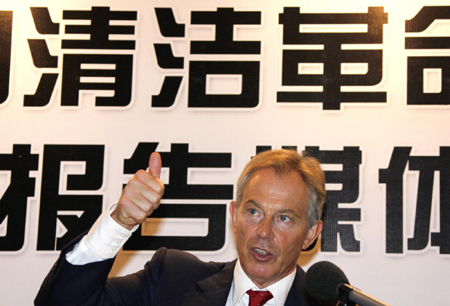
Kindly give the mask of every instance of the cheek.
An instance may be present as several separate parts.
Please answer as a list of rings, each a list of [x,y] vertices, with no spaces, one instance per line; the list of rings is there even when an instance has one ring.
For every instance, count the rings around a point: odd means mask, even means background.
[[[241,218],[243,219],[242,226],[246,228],[247,231],[249,231],[253,230],[258,223],[259,223],[259,219],[255,218]]]
[[[243,239],[241,238],[246,236],[246,227],[244,221],[243,223],[243,219],[238,219],[237,223],[234,224],[233,227],[234,232],[236,236],[236,238],[240,238],[241,241]]]
[[[237,228],[235,234],[235,239],[236,249],[239,255],[241,256],[245,256],[246,251],[244,251],[248,248],[246,247],[249,243],[248,241],[249,239],[245,232],[241,231],[243,230],[239,228]]]
[[[254,243],[257,238],[255,234],[255,228],[254,226],[250,226],[244,222],[241,222],[237,224],[235,234],[236,240],[236,244],[241,246],[245,246],[245,245]]]
[[[284,233],[283,231],[282,235],[278,235],[278,241],[285,254],[291,254],[293,258],[294,257],[298,257],[300,254],[303,247],[303,243],[305,238],[305,234],[303,233],[299,234],[299,233],[296,234],[291,232],[289,233]]]
[[[237,218],[237,222],[235,225],[238,232],[249,234],[253,232],[257,229],[258,223],[260,222],[260,218],[258,216],[246,215],[244,213],[240,213]]]

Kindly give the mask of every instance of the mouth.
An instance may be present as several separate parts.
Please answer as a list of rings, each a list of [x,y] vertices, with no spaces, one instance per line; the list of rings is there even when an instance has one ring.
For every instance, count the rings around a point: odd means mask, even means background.
[[[270,254],[270,253],[264,250],[257,248],[254,249],[257,254],[265,256]]]
[[[256,248],[252,248],[252,252],[253,256],[257,261],[264,262],[270,260],[273,256],[271,253],[263,249],[255,247]]]

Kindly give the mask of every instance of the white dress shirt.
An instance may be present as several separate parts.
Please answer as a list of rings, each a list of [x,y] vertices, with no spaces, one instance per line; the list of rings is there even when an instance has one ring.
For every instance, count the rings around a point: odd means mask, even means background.
[[[132,234],[139,226],[135,226],[131,231],[129,231],[121,226],[112,219],[111,214],[115,209],[117,205],[113,205],[99,217],[90,230],[74,248],[73,250],[66,254],[67,261],[75,265],[83,265],[88,263],[100,261],[114,258],[125,243],[131,236]]]
[[[266,288],[261,289],[257,287],[245,273],[238,259],[235,267],[233,280],[227,302],[225,306],[249,306],[249,295],[245,292],[250,289],[255,290],[266,290],[271,292],[273,296],[264,306],[283,306],[286,300],[295,278],[296,270],[295,270],[287,276]]]
[[[118,224],[112,219],[111,214],[115,209],[116,205],[113,205],[101,215],[92,227],[89,232],[74,248],[74,249],[66,254],[67,261],[74,265],[80,265],[114,258],[125,243],[131,236],[138,226],[129,231]],[[295,270],[287,276],[266,288],[259,289],[244,272],[238,259],[234,271],[233,280],[229,295],[225,306],[248,306],[249,301],[249,297],[246,291],[250,289],[257,290],[267,290],[271,292],[273,296],[264,306],[283,306],[285,302],[295,277]]]

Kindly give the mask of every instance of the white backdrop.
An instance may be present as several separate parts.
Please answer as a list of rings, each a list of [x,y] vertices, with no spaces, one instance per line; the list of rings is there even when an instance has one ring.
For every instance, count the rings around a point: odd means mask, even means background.
[[[354,208],[361,213],[357,221],[338,221],[353,232],[355,241],[359,241],[359,250],[344,249],[337,235],[336,251],[322,251],[319,243],[312,251],[302,254],[298,262],[306,269],[316,261],[329,260],[342,268],[353,285],[391,305],[447,305],[449,300],[450,258],[444,229],[450,225],[449,202],[443,200],[449,188],[439,184],[446,175],[445,161],[436,166],[432,190],[430,217],[418,211],[420,222],[430,221],[430,229],[419,226],[416,218],[419,178],[425,178],[425,170],[405,169],[403,176],[388,175],[386,179],[397,179],[403,187],[403,210],[397,219],[403,232],[389,232],[402,241],[388,245],[403,248],[400,252],[386,252],[387,212],[386,185],[380,181],[380,170],[388,168],[395,148],[411,147],[410,155],[429,166],[427,156],[446,159],[441,147],[450,146],[448,112],[449,96],[444,96],[441,104],[413,105],[414,96],[408,98],[408,58],[414,56],[450,57],[450,49],[405,49],[405,37],[439,36],[444,41],[450,37],[450,14],[421,33],[405,33],[405,21],[414,17],[425,5],[446,6],[449,1],[352,1],[219,1],[119,1],[115,0],[41,1],[0,1],[0,11],[12,11],[11,59],[10,63],[8,96],[0,105],[0,156],[0,165],[0,195],[5,193],[12,180],[6,156],[12,154],[14,145],[31,145],[30,153],[37,156],[35,168],[28,173],[36,181],[28,198],[23,245],[17,250],[7,250],[8,226],[17,221],[8,215],[6,199],[0,205],[0,305],[31,305],[42,281],[59,254],[57,250],[42,250],[37,247],[40,223],[39,214],[47,193],[42,187],[46,182],[44,157],[50,155],[49,145],[95,145],[105,148],[101,185],[93,190],[67,190],[65,180],[69,176],[86,172],[81,163],[70,163],[60,171],[60,195],[100,195],[103,210],[118,200],[122,186],[131,176],[124,173],[124,161],[130,159],[139,143],[158,143],[157,151],[170,153],[174,144],[189,144],[189,153],[228,153],[230,165],[219,169],[191,167],[186,184],[232,185],[249,159],[255,155],[257,146],[297,146],[298,150],[318,146],[321,151],[343,151],[345,147],[357,147],[362,152],[355,201],[338,205],[340,209]],[[301,13],[333,14],[340,13],[366,13],[373,6],[381,6],[388,15],[381,44],[369,45],[357,42],[357,49],[383,50],[382,80],[375,85],[346,87],[341,91],[386,92],[387,101],[379,103],[341,103],[340,109],[326,110],[321,103],[278,103],[277,93],[284,91],[322,91],[322,86],[282,86],[283,51],[300,49],[299,45],[283,45],[283,27],[278,20],[285,7],[301,7]],[[78,106],[62,106],[63,81],[63,56],[72,54],[132,54],[131,102],[124,107],[101,107],[95,105],[95,98],[105,94],[98,90],[81,90]],[[218,107],[212,102],[208,107],[198,108],[188,105],[189,77],[189,63],[195,61],[252,61],[260,63],[259,86],[251,94],[257,97],[257,107]],[[113,11],[137,11],[137,20],[113,23],[135,26],[135,35],[109,37],[136,41],[136,47],[129,50],[99,50],[61,48],[61,40],[89,39],[89,35],[68,34],[63,27],[69,24],[90,24],[86,21],[63,20],[63,11],[90,11],[93,6],[108,7]],[[261,41],[260,53],[247,55],[237,54],[198,55],[190,52],[190,41],[218,40],[212,26],[193,25],[190,12],[217,11],[218,7],[232,8],[236,11],[260,12],[261,20],[257,25],[234,26],[234,41]],[[153,251],[121,251],[111,275],[121,275],[140,270]],[[238,95],[245,90],[238,72],[210,79],[207,94]],[[59,74],[48,104],[40,106],[24,106],[24,96],[34,94],[42,74]],[[448,65],[424,71],[423,93],[444,93],[449,90]],[[171,8],[177,23],[185,25],[184,37],[170,38],[161,35],[154,8]],[[165,76],[182,76],[182,82],[173,105],[159,108],[152,106],[152,97],[159,94]],[[191,251],[203,260],[228,261],[236,257],[232,233],[227,214],[224,244],[216,251]],[[57,56],[58,66],[38,68],[32,61],[28,39],[43,39],[52,56]],[[60,23],[58,34],[41,34],[36,29],[29,7],[47,8],[54,23]],[[184,58],[184,67],[165,69],[158,66],[154,44],[169,44],[175,56]],[[179,236],[189,231],[205,233],[205,223],[190,224],[187,220],[182,226],[169,223],[160,225],[158,230],[176,230],[166,235]],[[229,204],[230,199],[165,199],[166,204]],[[425,233],[425,247],[417,249],[407,246],[416,229]],[[317,64],[299,67],[299,74],[326,74],[328,67]],[[353,32],[352,27],[315,26],[300,31]],[[57,238],[72,230],[58,212],[58,220],[48,219],[57,226]],[[365,65],[344,65],[340,74],[364,74]],[[323,165],[326,171],[344,172],[342,164]],[[440,233],[443,241],[432,244],[431,233]],[[163,178],[169,184],[169,167],[164,167]],[[329,190],[339,190],[343,185],[328,183]],[[339,64],[338,55],[328,52],[327,56],[334,57]],[[305,49],[320,50],[315,44]],[[7,58],[4,47],[0,56]],[[2,71],[2,79],[9,74]],[[411,82],[421,75],[409,78]]]

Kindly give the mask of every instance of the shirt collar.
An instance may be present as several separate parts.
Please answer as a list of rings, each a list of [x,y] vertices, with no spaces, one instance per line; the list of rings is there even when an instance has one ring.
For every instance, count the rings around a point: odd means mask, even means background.
[[[275,303],[276,306],[280,306],[284,305],[295,278],[296,273],[296,269],[288,275],[277,282],[267,287],[268,288],[259,289],[253,282],[246,274],[242,268],[238,259],[235,267],[232,288],[232,301],[234,306],[249,289],[257,290],[267,290],[271,292],[274,297]]]

